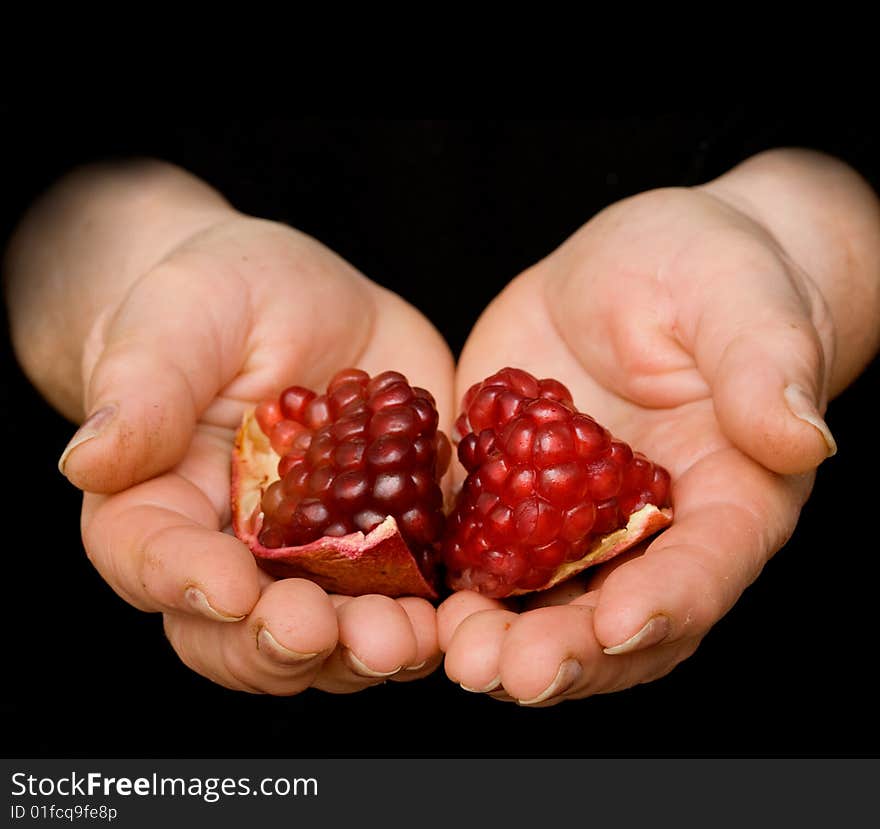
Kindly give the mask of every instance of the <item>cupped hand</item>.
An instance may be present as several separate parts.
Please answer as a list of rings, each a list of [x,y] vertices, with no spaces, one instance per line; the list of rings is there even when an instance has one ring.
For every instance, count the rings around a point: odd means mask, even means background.
[[[247,547],[230,534],[230,459],[233,436],[245,409],[292,383],[321,388],[338,369],[355,365],[373,373],[393,368],[434,393],[444,423],[451,419],[453,364],[447,345],[426,319],[396,295],[373,284],[316,241],[283,225],[235,215],[190,237],[134,282],[121,301],[98,317],[87,340],[83,362],[86,420],[62,459],[63,472],[85,492],[82,520],[83,538],[90,559],[115,591],[136,608],[164,613],[166,635],[185,664],[228,688],[290,695],[311,686],[334,692],[351,692],[387,679],[416,679],[440,664],[434,608],[421,598],[333,597],[305,579],[273,580],[260,571]]]
[[[593,219],[551,255],[513,281],[485,312],[465,346],[459,365],[456,396],[501,367],[498,360],[568,384],[578,407],[672,473],[675,523],[654,540],[571,581],[520,603],[496,601],[468,591],[452,595],[438,610],[439,635],[449,677],[467,689],[539,706],[625,688],[663,676],[689,655],[790,536],[813,483],[815,469],[836,447],[821,414],[844,380],[833,375],[835,332],[821,289],[762,224],[707,190],[672,189],[650,192],[614,205]]]

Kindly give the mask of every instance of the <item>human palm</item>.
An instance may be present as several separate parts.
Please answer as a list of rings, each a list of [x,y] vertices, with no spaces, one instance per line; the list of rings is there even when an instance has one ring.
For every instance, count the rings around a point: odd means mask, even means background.
[[[229,533],[229,461],[234,432],[245,408],[293,383],[320,388],[340,367],[357,365],[373,373],[393,367],[434,392],[442,417],[450,419],[453,370],[449,350],[429,323],[401,298],[373,284],[313,239],[274,223],[234,217],[190,238],[134,283],[120,304],[97,319],[84,356],[86,411],[107,410],[111,419],[98,434],[76,445],[63,460],[65,475],[84,489],[83,534],[87,552],[100,573],[126,601],[144,610],[163,612],[167,636],[185,664],[228,687],[279,694],[295,693],[311,685],[335,692],[352,691],[388,678],[414,679],[434,669],[439,661],[434,610],[424,599],[330,596],[304,579],[273,580],[259,570],[246,546]]]
[[[570,387],[577,406],[672,473],[675,523],[655,539],[556,588],[518,603],[495,601],[468,591],[452,596],[438,610],[438,627],[448,675],[467,689],[538,706],[619,689],[662,676],[694,651],[709,628],[726,612],[790,535],[813,482],[813,470],[833,449],[833,439],[809,400],[828,401],[833,335],[820,291],[759,224],[707,193],[693,190],[655,191],[618,204],[600,214],[550,256],[513,281],[485,312],[465,345],[458,368],[457,393],[499,368],[496,355],[539,376],[554,376]]]

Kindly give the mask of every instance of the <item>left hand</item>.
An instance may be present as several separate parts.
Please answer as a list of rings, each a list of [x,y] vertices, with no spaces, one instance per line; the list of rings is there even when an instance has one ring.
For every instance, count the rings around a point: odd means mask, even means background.
[[[838,284],[846,272],[807,274],[759,221],[709,190],[669,190],[646,193],[603,211],[550,256],[520,276],[490,305],[470,336],[459,363],[457,394],[501,367],[497,356],[540,377],[551,375],[570,386],[576,406],[672,473],[675,516],[673,525],[649,543],[543,593],[530,594],[525,601],[497,601],[466,590],[447,599],[438,610],[438,634],[449,677],[467,689],[532,706],[622,689],[661,677],[689,655],[790,536],[813,483],[815,468],[834,451],[834,441],[821,416],[830,397],[846,385],[877,349],[835,327],[833,310],[837,297],[857,287]],[[876,304],[867,303],[863,321],[876,327]],[[835,339],[843,337],[849,351],[835,360]]]

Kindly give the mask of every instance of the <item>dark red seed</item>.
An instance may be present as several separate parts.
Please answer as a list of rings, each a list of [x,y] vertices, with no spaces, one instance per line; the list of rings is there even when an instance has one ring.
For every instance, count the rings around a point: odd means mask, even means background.
[[[536,424],[541,425],[557,421],[567,421],[572,414],[570,409],[553,399],[545,398],[540,398],[531,401],[526,404],[521,411],[521,414],[528,417]]]
[[[285,455],[290,451],[296,438],[301,434],[306,431],[304,426],[292,420],[285,419],[278,422],[272,429],[270,435],[270,442],[274,451],[279,455]]]
[[[475,505],[478,512],[485,516],[489,514],[495,507],[499,503],[500,499],[497,495],[487,491],[480,494]]]
[[[364,391],[363,386],[354,381],[347,381],[337,386],[332,392],[328,394],[328,404],[331,419],[335,420],[338,419],[342,411],[352,404],[364,401]]]
[[[325,528],[323,532],[323,536],[338,537],[345,536],[353,531],[353,528],[347,526],[345,522],[339,520],[333,523],[332,523]]]
[[[621,468],[629,464],[633,458],[633,453],[630,447],[621,441],[616,440],[612,440],[611,445],[611,460]]]
[[[435,469],[435,475],[439,481],[447,471],[451,458],[451,447],[448,437],[442,432],[438,432],[435,437],[436,460]]]
[[[409,385],[404,382],[392,384],[371,395],[368,401],[368,406],[372,411],[377,412],[391,407],[402,406],[413,401],[413,394]]]
[[[429,544],[436,538],[441,528],[441,519],[436,510],[428,509],[422,506],[415,506],[402,513],[397,521],[402,533],[407,540],[420,544]]]
[[[299,455],[287,454],[280,459],[277,469],[279,477],[283,478],[294,465],[301,462],[302,459]]]
[[[305,412],[308,405],[316,396],[315,392],[299,386],[291,386],[283,391],[280,396],[280,405],[285,417],[295,420],[301,423],[305,423]]]
[[[557,539],[545,545],[533,548],[530,557],[530,561],[533,566],[539,568],[550,568],[555,569],[565,561],[569,547],[564,541]]]
[[[596,504],[596,516],[593,528],[593,533],[597,535],[604,535],[618,528],[620,523],[616,499],[613,498]]]
[[[377,475],[374,481],[372,491],[372,497],[377,506],[388,514],[398,513],[409,508],[416,499],[416,489],[408,474],[401,472],[388,473],[383,471]]]
[[[340,470],[345,470],[354,469],[360,467],[363,461],[366,449],[366,442],[362,440],[349,440],[337,445],[334,451],[332,459],[335,467]]]
[[[304,424],[313,430],[317,430],[330,422],[330,414],[328,402],[326,395],[320,395],[309,402],[306,406],[304,411],[303,420]]]
[[[313,468],[330,463],[336,448],[336,442],[330,432],[321,432],[313,438],[305,458],[306,462]]]
[[[467,415],[472,431],[479,432],[495,425],[496,403],[498,397],[506,391],[505,387],[498,385],[484,386],[479,390],[467,411]]]
[[[513,468],[506,479],[505,484],[500,494],[504,503],[511,507],[515,506],[520,502],[534,493],[536,481],[536,471],[530,466],[521,465]]]
[[[482,554],[479,561],[487,571],[498,578],[506,585],[514,586],[525,573],[529,562],[523,557],[507,550],[489,549]]]
[[[332,431],[333,437],[338,441],[344,441],[353,438],[360,437],[364,437],[371,418],[369,412],[353,412],[344,416],[332,425]]]
[[[594,460],[610,448],[611,439],[608,432],[587,415],[577,414],[571,418],[571,425],[575,440],[576,450],[579,458],[586,461]]]
[[[282,485],[280,481],[276,481],[267,488],[262,497],[261,502],[261,508],[266,515],[272,516],[285,498],[285,494]]]
[[[589,483],[588,485],[590,494],[593,500],[599,502],[615,497],[620,491],[622,480],[622,469],[614,463],[612,457],[598,460],[588,466]]]
[[[493,493],[500,494],[509,473],[509,468],[506,460],[501,455],[495,455],[483,464],[481,468],[483,487]]]
[[[649,490],[651,495],[651,502],[661,507],[669,505],[669,495],[671,483],[669,474],[667,470],[658,466],[654,466],[652,480],[649,486]]]
[[[550,399],[558,401],[569,407],[573,404],[572,396],[568,388],[558,381],[551,378],[546,378],[539,381],[539,385],[540,389],[539,396],[546,399]]]
[[[492,429],[484,429],[478,435],[475,456],[478,463],[485,462],[495,449],[496,441],[496,432]]]
[[[348,368],[339,372],[333,377],[328,385],[327,390],[328,394],[332,393],[340,386],[351,381],[364,388],[369,381],[370,378],[366,371],[354,368]]]
[[[400,383],[407,383],[406,377],[400,373],[395,371],[386,371],[377,375],[367,382],[366,389],[366,393],[368,398],[392,385]]]
[[[537,481],[537,489],[539,494],[558,507],[565,509],[582,502],[587,493],[588,481],[586,468],[581,464],[573,460],[556,465],[547,467],[540,471]]]
[[[365,533],[369,533],[378,526],[385,520],[386,515],[373,509],[366,509],[356,513],[353,517],[353,521],[358,530]]]
[[[299,497],[305,492],[306,484],[310,471],[310,467],[303,461],[298,461],[288,470],[283,479],[284,490],[287,495]]]
[[[543,424],[536,429],[532,455],[534,464],[539,468],[555,465],[573,459],[574,455],[574,439],[569,425],[562,421],[551,421]]]
[[[591,501],[586,501],[564,512],[562,527],[559,536],[572,545],[579,545],[589,536],[594,527],[597,512],[595,504]]]
[[[333,483],[335,476],[335,471],[331,466],[327,465],[313,470],[309,475],[306,486],[308,493],[318,498],[329,491]]]
[[[273,549],[280,548],[285,546],[285,534],[283,528],[274,525],[264,526],[260,532],[259,537],[259,541],[262,546]]]
[[[387,408],[375,413],[368,428],[368,436],[375,439],[385,435],[394,434],[404,434],[413,439],[418,431],[418,422],[414,413],[409,407],[401,405]]]
[[[535,590],[545,586],[551,580],[554,571],[550,568],[543,568],[535,567],[530,570],[516,582],[517,589],[526,590]]]
[[[436,401],[432,394],[427,390],[423,388],[414,386],[412,389],[414,397],[427,400],[433,408],[436,408]]]
[[[514,392],[506,391],[498,396],[495,406],[496,412],[496,420],[494,425],[496,428],[504,425],[517,416],[525,404],[526,399]]]
[[[262,432],[267,435],[270,435],[274,426],[281,421],[284,417],[280,404],[274,400],[261,402],[255,409],[255,417]]]
[[[559,510],[542,499],[535,497],[524,500],[514,508],[514,521],[517,537],[522,543],[532,546],[538,546],[549,543],[555,538],[562,525],[562,516]]]
[[[477,435],[471,432],[459,442],[457,453],[459,460],[467,471],[471,471],[478,467],[479,463],[477,459]]]
[[[510,539],[514,527],[513,512],[509,507],[503,504],[499,504],[491,511],[487,517],[487,526],[496,539],[502,539],[506,540]]]
[[[632,461],[626,466],[623,472],[622,487],[625,490],[640,490],[648,487],[653,479],[653,465],[645,456],[640,453],[634,453]]]
[[[362,471],[351,470],[338,474],[332,483],[331,496],[336,506],[346,514],[350,514],[367,504],[371,488],[370,479]]]
[[[529,373],[521,369],[513,368],[506,368],[501,370],[498,374],[503,376],[508,386],[522,397],[533,398],[539,396],[539,384],[535,377]]]
[[[309,498],[300,502],[296,511],[298,520],[304,528],[308,528],[320,533],[329,522],[330,516],[328,509],[320,500]]]
[[[502,432],[502,445],[504,453],[513,461],[517,463],[528,463],[531,459],[536,427],[528,417],[518,417],[509,423]]]
[[[386,434],[369,444],[365,454],[365,461],[372,468],[378,470],[407,470],[412,468],[418,460],[416,451],[411,441],[404,434]]]
[[[439,415],[432,403],[425,399],[421,398],[414,398],[407,404],[416,416],[418,423],[418,430],[420,434],[429,435],[434,433],[437,428],[439,421]]]

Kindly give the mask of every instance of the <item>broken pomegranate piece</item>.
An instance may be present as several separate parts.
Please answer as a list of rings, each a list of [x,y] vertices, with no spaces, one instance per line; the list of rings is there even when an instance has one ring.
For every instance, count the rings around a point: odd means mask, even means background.
[[[277,577],[307,577],[328,591],[349,595],[380,593],[394,597],[408,595],[436,598],[436,552],[444,523],[440,481],[448,465],[451,450],[446,436],[438,430],[438,415],[433,397],[424,389],[410,386],[404,375],[390,370],[372,377],[358,369],[345,369],[334,376],[323,395],[295,385],[246,414],[236,437],[232,474],[232,512],[234,533],[245,542],[266,571]]]
[[[567,388],[554,379],[539,380],[521,369],[505,368],[470,388],[463,399],[463,411],[456,424],[459,458],[468,473],[446,527],[441,551],[449,585],[453,590],[470,589],[497,598],[546,589],[590,566],[609,559],[672,523],[669,473],[611,435],[591,417],[577,411]]]

